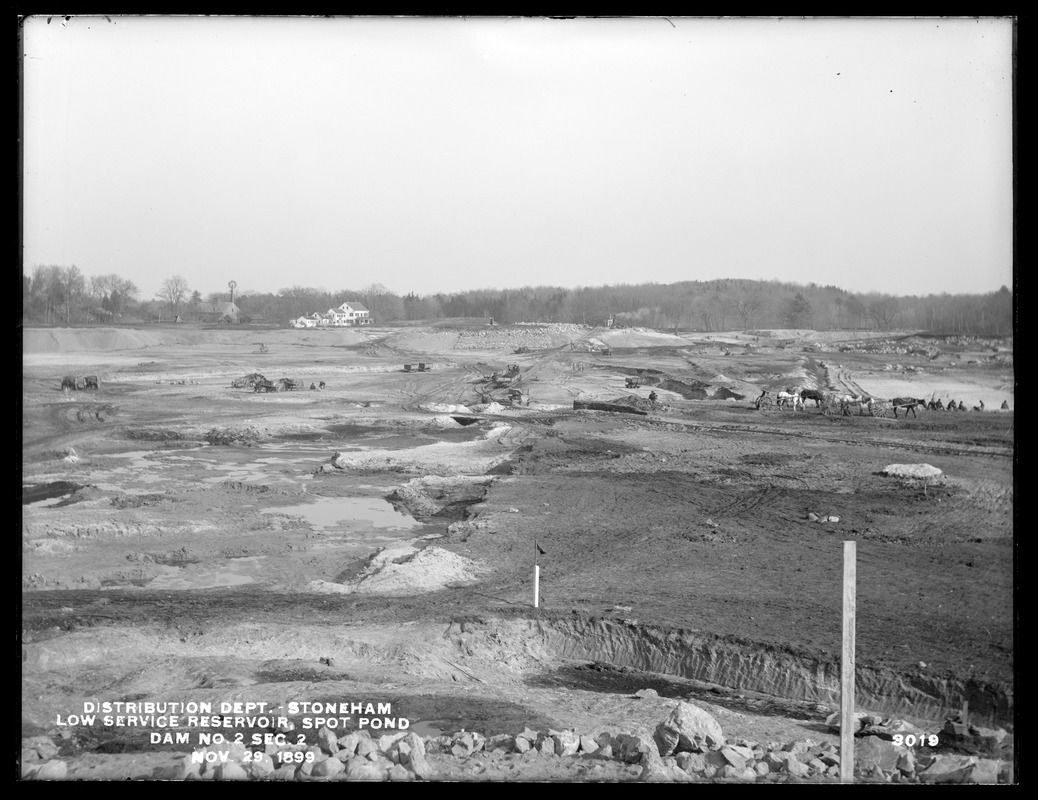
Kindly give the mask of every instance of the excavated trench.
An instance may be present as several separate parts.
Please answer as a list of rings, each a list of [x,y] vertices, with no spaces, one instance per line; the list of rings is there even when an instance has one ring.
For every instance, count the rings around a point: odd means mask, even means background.
[[[592,620],[538,621],[521,622],[520,636],[538,638],[548,652],[566,659],[580,659],[711,683],[733,689],[756,692],[785,699],[838,706],[840,701],[840,663],[836,660],[827,661],[750,643],[734,643],[707,635],[626,624],[618,620]],[[990,724],[1013,725],[1013,694],[1005,689],[975,681],[950,680],[923,674],[901,674],[858,664],[856,670],[856,707],[890,716],[908,716],[941,721],[961,709],[964,701],[968,701],[972,719]]]

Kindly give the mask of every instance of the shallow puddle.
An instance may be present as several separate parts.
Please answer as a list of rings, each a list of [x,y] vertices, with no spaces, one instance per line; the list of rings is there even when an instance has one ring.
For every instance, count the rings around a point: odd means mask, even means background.
[[[232,559],[228,559],[218,567],[209,569],[195,565],[188,567],[165,567],[166,572],[147,583],[144,588],[180,590],[187,589],[203,589],[242,585],[256,582],[257,576],[248,573],[254,570],[256,565],[268,556],[254,556]]]
[[[302,504],[264,509],[264,513],[275,513],[305,518],[313,530],[367,529],[372,528],[384,530],[411,530],[423,524],[407,514],[399,512],[387,501],[381,498],[367,497],[347,497],[345,498],[321,498]]]

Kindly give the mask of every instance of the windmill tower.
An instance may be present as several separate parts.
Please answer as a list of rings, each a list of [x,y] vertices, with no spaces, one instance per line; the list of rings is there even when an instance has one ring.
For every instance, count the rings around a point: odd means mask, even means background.
[[[237,285],[236,280],[231,280],[228,284],[230,291],[230,301],[233,306],[234,303],[234,291]]]

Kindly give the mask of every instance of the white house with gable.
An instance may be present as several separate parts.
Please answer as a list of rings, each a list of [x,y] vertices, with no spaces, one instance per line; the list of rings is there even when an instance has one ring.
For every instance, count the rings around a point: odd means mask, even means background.
[[[361,304],[356,302],[344,302],[339,307],[331,309],[327,312],[327,316],[331,318],[331,324],[338,326],[344,326],[367,325],[371,323],[369,310]]]
[[[370,311],[360,303],[352,302],[345,302],[338,307],[330,309],[325,313],[317,312],[291,320],[289,324],[294,327],[301,328],[337,326],[348,326],[371,325]]]

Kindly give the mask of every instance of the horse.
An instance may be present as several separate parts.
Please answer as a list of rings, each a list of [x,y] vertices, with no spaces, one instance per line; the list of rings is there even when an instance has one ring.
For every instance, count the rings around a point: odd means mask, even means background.
[[[794,410],[803,408],[803,401],[801,397],[794,392],[784,391],[779,391],[777,394],[777,403],[779,406],[792,405]]]
[[[816,407],[820,407],[825,398],[824,394],[820,391],[816,390],[807,389],[800,391],[800,396],[805,405],[807,400],[814,400],[816,404]]]
[[[924,399],[912,398],[895,398],[890,402],[892,403],[895,419],[897,418],[897,412],[900,407],[904,409],[906,418],[909,411],[911,411],[914,418],[916,417],[916,407],[926,408],[927,403]]]

